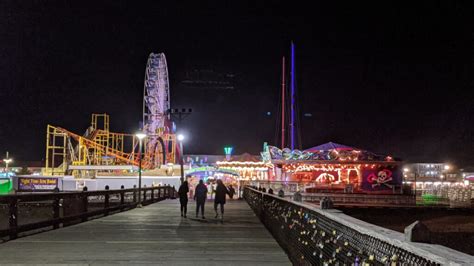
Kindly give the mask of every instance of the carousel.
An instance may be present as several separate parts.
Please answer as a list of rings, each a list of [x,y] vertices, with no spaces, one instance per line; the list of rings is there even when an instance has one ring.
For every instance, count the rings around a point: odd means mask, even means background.
[[[282,149],[272,146],[265,146],[262,155],[264,162],[271,162],[274,166],[275,180],[282,182],[297,182],[305,187],[306,192],[317,192],[321,191],[340,192],[363,193],[378,193],[382,194],[389,193],[400,193],[402,186],[401,162],[388,155],[382,155],[348,146],[330,142],[303,151],[286,149]]]
[[[247,153],[241,154],[243,155],[232,156],[229,160],[217,161],[216,165],[219,169],[226,170],[230,170],[238,173],[241,181],[267,180],[271,179],[273,171],[273,164],[269,162],[263,162],[259,156],[255,156]]]

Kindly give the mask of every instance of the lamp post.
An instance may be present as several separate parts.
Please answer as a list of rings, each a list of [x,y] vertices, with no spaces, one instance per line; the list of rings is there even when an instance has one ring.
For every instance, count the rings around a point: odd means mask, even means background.
[[[6,154],[6,158],[3,159],[4,163],[5,161],[6,168],[5,166],[5,171],[7,174],[8,176],[8,165],[13,161],[10,157],[9,159],[9,153],[7,150]]]
[[[417,201],[417,171],[415,171],[414,174],[414,182],[415,180],[414,185],[414,203],[416,207]]]
[[[138,188],[138,202],[137,207],[140,208],[142,207],[141,200],[141,187],[142,169],[142,144],[143,140],[146,136],[146,134],[140,132],[135,135],[139,140],[139,174],[138,183],[139,181]]]
[[[181,176],[180,180],[182,184],[184,181],[184,161],[183,157],[184,155],[183,146],[183,142],[184,138],[185,138],[183,134],[178,134],[177,138],[179,142],[180,148],[180,162]]]
[[[451,166],[447,164],[445,164],[444,167],[444,176],[446,181],[448,181],[448,173],[451,168]]]
[[[416,195],[417,189],[416,185],[417,177],[417,172],[416,170],[413,172],[414,176],[414,203],[416,206]],[[408,168],[403,168],[403,172],[404,172],[403,176],[405,177],[405,175],[408,176],[407,172],[408,174],[410,171],[410,169]]]

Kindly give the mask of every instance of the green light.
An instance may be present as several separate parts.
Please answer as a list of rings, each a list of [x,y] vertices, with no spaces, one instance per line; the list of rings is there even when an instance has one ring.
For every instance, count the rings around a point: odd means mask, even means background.
[[[228,147],[224,147],[225,156],[226,155],[231,155],[233,150],[233,147],[229,146]]]
[[[440,202],[441,201],[441,197],[431,194],[425,194],[423,195],[422,196],[422,204],[427,205],[436,204]]]
[[[0,194],[8,194],[12,189],[12,182],[10,178],[0,178]]]

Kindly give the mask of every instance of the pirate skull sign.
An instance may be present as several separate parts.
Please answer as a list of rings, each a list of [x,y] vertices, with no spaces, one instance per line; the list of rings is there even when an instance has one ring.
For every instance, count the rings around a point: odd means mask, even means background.
[[[372,184],[372,188],[374,188],[380,186],[387,186],[388,188],[392,188],[392,184],[388,184],[388,182],[392,181],[392,171],[391,171],[387,169],[379,170],[376,176],[375,173],[370,174],[367,179],[368,179],[368,182]]]

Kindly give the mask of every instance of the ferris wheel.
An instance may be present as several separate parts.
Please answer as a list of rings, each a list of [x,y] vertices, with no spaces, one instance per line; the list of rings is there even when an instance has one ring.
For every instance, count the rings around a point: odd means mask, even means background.
[[[163,146],[163,141],[160,137],[162,134],[169,131],[169,123],[170,95],[168,73],[166,59],[164,53],[151,53],[148,58],[145,74],[143,108],[143,132],[148,136],[145,148],[146,152],[151,158],[148,158],[155,164],[159,165],[160,164],[158,156],[160,146]]]

